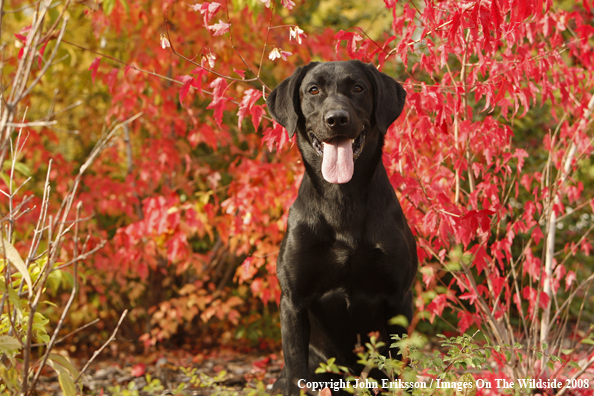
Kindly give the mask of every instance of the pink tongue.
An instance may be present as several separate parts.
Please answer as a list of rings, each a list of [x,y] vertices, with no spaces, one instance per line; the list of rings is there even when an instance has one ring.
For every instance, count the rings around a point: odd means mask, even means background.
[[[352,177],[354,169],[353,153],[351,141],[347,138],[335,139],[328,143],[323,142],[323,153],[322,174],[325,180],[331,183],[338,183],[340,184],[349,182]]]

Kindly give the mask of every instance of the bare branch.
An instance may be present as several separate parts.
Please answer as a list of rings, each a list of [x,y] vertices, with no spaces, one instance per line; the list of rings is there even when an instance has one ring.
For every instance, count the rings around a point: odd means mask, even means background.
[[[15,123],[7,123],[8,128],[9,127],[19,128],[36,127],[46,127],[57,124],[57,121],[38,121],[36,122]]]
[[[114,339],[121,324],[126,316],[128,312],[127,308],[122,314],[117,324],[117,325],[109,339],[107,340],[99,350],[95,351],[93,355],[89,361],[88,361],[80,372],[78,376],[75,380],[75,384],[79,380],[82,375],[88,368],[91,363],[107,346]]]
[[[78,276],[78,261],[74,261],[73,284],[72,290],[68,301],[57,324],[53,334],[46,348],[46,352],[39,365],[36,373],[30,385],[30,389],[34,389],[36,383],[45,365],[54,346],[60,330],[73,303],[78,289],[78,284],[77,280]],[[78,255],[79,227],[79,223],[77,220],[76,224],[74,238],[74,256],[77,257]],[[80,218],[80,215],[82,206],[80,202],[78,203],[77,208],[76,219]]]
[[[566,382],[564,386],[556,395],[557,396],[561,396],[565,393],[568,388],[568,385],[572,383],[570,382],[578,378],[593,364],[594,364],[594,357],[593,357],[588,361],[587,361],[581,369],[569,379]]]
[[[71,336],[95,324],[99,322],[100,320],[101,319],[97,318],[96,319],[86,324],[67,334],[56,341],[55,344],[56,345],[62,342]],[[33,344],[30,346],[34,347],[45,346],[48,344],[44,343],[39,343],[37,344]]]

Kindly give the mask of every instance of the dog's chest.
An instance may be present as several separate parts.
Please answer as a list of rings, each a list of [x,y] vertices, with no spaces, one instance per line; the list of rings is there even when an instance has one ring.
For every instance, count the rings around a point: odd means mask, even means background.
[[[355,294],[361,292],[366,294],[379,292],[392,289],[397,275],[397,269],[395,257],[386,250],[386,244],[379,241],[375,242],[363,242],[357,241],[352,238],[338,238],[328,245],[328,255],[329,259],[328,266],[323,272],[328,279],[327,284],[331,284],[338,289],[345,290]]]

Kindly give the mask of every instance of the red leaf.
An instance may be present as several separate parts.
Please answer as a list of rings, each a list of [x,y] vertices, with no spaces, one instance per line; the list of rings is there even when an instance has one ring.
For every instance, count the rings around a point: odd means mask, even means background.
[[[195,74],[191,84],[192,87],[196,88],[196,89],[200,95],[204,96],[202,92],[202,86],[203,76],[208,75],[208,71],[201,67],[197,67],[197,68],[191,71],[191,74]]]
[[[425,268],[421,271],[424,284],[428,289],[435,276],[434,269],[431,267],[423,267]]]
[[[199,11],[204,17],[204,26],[208,26],[208,23],[221,6],[219,3],[215,3],[206,2],[192,6],[191,6],[194,10],[195,11]]]
[[[113,94],[113,87],[117,78],[117,74],[119,70],[116,68],[114,68],[109,74],[107,77],[107,83],[110,93]]]
[[[244,92],[244,96],[240,104],[238,114],[238,128],[241,129],[241,125],[244,118],[248,113],[251,113],[252,108],[257,100],[262,96],[262,91],[255,89],[249,89]]]
[[[394,0],[384,0],[384,1],[386,8],[390,9],[395,7],[396,5],[396,1]]]
[[[146,371],[146,365],[143,363],[137,363],[139,364],[135,364],[132,368],[132,373],[131,371],[132,376],[136,377],[140,377],[144,375]]]
[[[505,96],[506,91],[509,85],[504,77],[500,81],[499,87],[499,91],[496,96],[494,100],[494,104],[497,104],[500,100],[504,98]]]
[[[256,105],[254,105],[251,110],[250,113],[252,117],[252,122],[254,126],[254,127],[257,131],[259,125],[260,125],[263,115],[265,112],[262,106]]]
[[[187,249],[188,245],[187,241],[186,234],[182,232],[176,232],[166,244],[167,250],[167,257],[170,263],[175,263],[179,262],[187,257],[188,253]]]
[[[471,252],[475,255],[473,262],[473,264],[476,268],[479,275],[480,275],[482,271],[486,268],[490,259],[486,252],[486,251],[483,245],[476,245],[471,248]]]
[[[542,230],[541,230],[539,226],[535,227],[532,233],[532,237],[534,240],[536,245],[538,245],[543,236]]]
[[[25,44],[27,40],[27,37],[26,36],[21,34],[15,33],[14,36],[19,40],[23,42],[23,44]]]
[[[474,292],[475,291],[471,290],[470,291],[459,296],[459,299],[464,300],[469,300],[470,304],[474,304],[478,297]]]
[[[499,29],[501,22],[501,17],[499,9],[497,2],[497,0],[491,0],[491,15],[492,15],[495,27],[495,36],[499,38]]]
[[[245,277],[248,277],[249,271],[250,273],[251,264],[253,260],[253,257],[249,257],[247,258],[246,258],[241,266],[245,274]]]
[[[224,34],[228,32],[230,27],[230,23],[226,23],[219,19],[219,23],[212,25],[208,25],[208,29],[213,31],[213,36],[219,36]]]
[[[285,128],[279,124],[273,121],[273,127],[265,130],[263,134],[263,144],[266,143],[269,150],[271,153],[276,145],[279,151],[288,140],[288,134]]]
[[[426,308],[431,314],[430,322],[432,323],[435,316],[436,315],[441,316],[446,305],[447,300],[447,296],[446,294],[443,294],[436,296],[430,304]]]
[[[242,79],[245,79],[245,72],[244,70],[240,70],[233,68],[234,72],[239,75]]]
[[[576,280],[577,279],[576,275],[574,271],[568,271],[566,276],[565,279],[566,286],[565,287],[565,291],[567,291]]]
[[[98,56],[100,57],[96,57],[91,64],[88,70],[91,70],[92,72],[92,80],[93,84],[94,84],[97,71],[102,56]]]
[[[214,117],[216,122],[219,127],[221,127],[222,117],[226,102],[231,100],[222,96],[225,92],[228,85],[225,79],[219,77],[213,81],[209,86],[214,89],[213,92],[213,99],[211,103],[207,106],[207,109],[214,109]]]
[[[480,319],[478,315],[467,312],[462,311],[458,313],[458,315],[459,320],[458,325],[460,332],[464,333],[473,323],[480,325]]]
[[[180,105],[185,106],[183,102],[187,95],[190,89],[193,80],[192,76],[186,75],[185,75],[180,78],[184,83],[181,88],[179,94]]]
[[[452,26],[449,33],[449,39],[450,41],[454,41],[456,35],[460,25],[461,16],[459,12],[456,12],[452,20]]]
[[[254,362],[253,365],[259,369],[266,369],[267,367],[270,363],[270,357],[266,357],[262,359]]]
[[[361,58],[357,49],[357,42],[363,40],[363,37],[358,34],[351,32],[346,32],[341,29],[334,37],[337,41],[336,47],[336,51],[338,54],[338,49],[342,40],[347,41],[346,49],[347,47],[347,52],[351,58],[356,59]]]

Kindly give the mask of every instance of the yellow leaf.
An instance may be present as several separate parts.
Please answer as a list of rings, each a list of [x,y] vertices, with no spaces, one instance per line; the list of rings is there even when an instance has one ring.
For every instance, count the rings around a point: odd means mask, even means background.
[[[69,360],[62,356],[57,354],[50,354],[48,358],[59,364],[68,370],[72,376],[73,377],[78,377],[79,373],[77,369],[71,364]]]
[[[0,336],[0,353],[4,353],[11,352],[15,351],[21,348],[21,345],[17,339],[11,336]]]
[[[58,378],[60,386],[65,396],[76,396],[76,389],[74,381],[72,377],[68,371],[58,365],[58,371],[59,373]]]
[[[21,274],[28,286],[29,296],[32,297],[32,284],[31,279],[26,266],[19,253],[13,245],[4,238],[1,245],[0,243],[0,254],[4,249],[4,253],[9,262],[12,263]]]
[[[462,383],[465,385],[458,389],[455,396],[476,396],[477,392],[476,384],[473,376],[469,373],[464,373],[458,380],[458,384]]]

